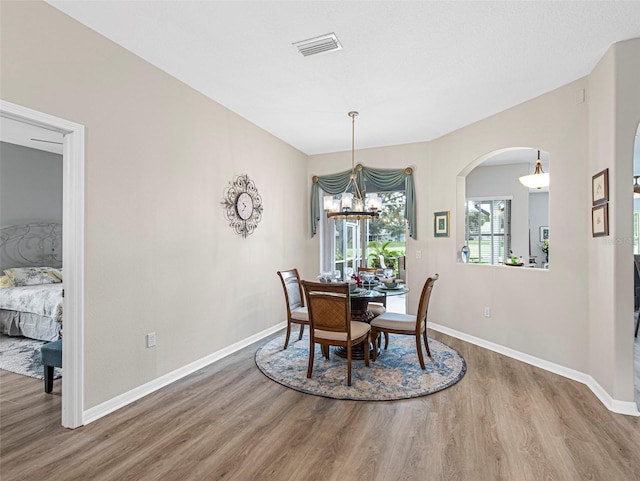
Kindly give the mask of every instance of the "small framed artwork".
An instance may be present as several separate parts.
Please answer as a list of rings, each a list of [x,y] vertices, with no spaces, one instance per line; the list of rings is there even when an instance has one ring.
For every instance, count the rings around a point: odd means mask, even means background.
[[[592,178],[592,205],[596,206],[604,203],[608,202],[609,198],[608,185],[608,168],[596,174]]]
[[[592,237],[609,236],[608,216],[608,204],[603,204],[592,208]]]
[[[449,211],[443,211],[434,213],[434,237],[449,237]]]
[[[540,229],[540,233],[539,238],[540,238],[540,242],[548,241],[549,239],[549,227],[547,226],[542,226],[538,229]]]

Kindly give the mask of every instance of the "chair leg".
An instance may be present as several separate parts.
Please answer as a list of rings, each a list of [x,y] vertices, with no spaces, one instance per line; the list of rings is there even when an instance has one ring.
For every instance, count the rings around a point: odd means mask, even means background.
[[[311,378],[312,374],[313,365],[314,359],[314,355],[315,345],[313,341],[312,340],[310,344],[309,357],[309,361],[307,374],[307,378]]]
[[[640,317],[639,315],[637,322],[636,321],[635,336],[633,337],[637,338],[638,334],[638,328],[640,325]]]
[[[370,333],[373,346],[373,347],[372,359],[374,363],[377,359],[378,341],[379,332],[373,328],[372,328]]]
[[[387,350],[389,341],[389,336],[388,332],[384,332],[385,341],[384,350]]]
[[[321,344],[321,351],[325,359],[329,360],[330,358],[329,351],[330,353],[329,348],[330,346],[327,344]]]
[[[416,344],[417,352],[421,368],[424,370],[426,368],[425,365],[424,360],[421,343],[421,337],[420,333],[416,333]]]
[[[45,393],[51,393],[52,391],[53,386],[54,366],[50,366],[46,365],[44,367],[44,387]]]
[[[289,340],[290,338],[291,327],[291,323],[289,322],[287,322],[287,327],[285,340],[284,347],[285,351],[287,349]]]
[[[370,365],[369,361],[370,355],[370,337],[368,334],[364,342],[365,348],[364,356],[365,366],[369,366]],[[375,345],[374,347],[374,353],[375,351]]]
[[[426,347],[427,354],[429,358],[433,359],[431,354],[428,342],[428,338],[426,328],[423,333],[424,342]]]
[[[299,339],[300,340],[302,339],[304,331],[304,324],[300,324]]]

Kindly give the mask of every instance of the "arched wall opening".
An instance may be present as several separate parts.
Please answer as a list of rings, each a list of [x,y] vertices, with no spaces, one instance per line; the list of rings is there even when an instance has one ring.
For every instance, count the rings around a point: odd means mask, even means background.
[[[499,264],[510,263],[512,256],[524,267],[549,268],[549,186],[538,188],[528,188],[520,182],[520,177],[532,174],[535,170],[537,160],[540,159],[543,171],[549,173],[549,154],[533,147],[510,147],[489,152],[473,160],[458,175],[458,225],[456,231],[457,246],[466,246],[469,253],[459,257],[458,261],[481,264]]]

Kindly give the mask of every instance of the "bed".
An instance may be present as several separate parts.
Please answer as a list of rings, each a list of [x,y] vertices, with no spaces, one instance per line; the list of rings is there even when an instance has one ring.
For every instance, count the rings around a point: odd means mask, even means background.
[[[53,341],[61,338],[62,320],[63,292],[61,247],[62,243],[62,225],[55,223],[39,222],[19,225],[13,225],[0,228],[0,333],[10,336],[21,336],[46,341]]]

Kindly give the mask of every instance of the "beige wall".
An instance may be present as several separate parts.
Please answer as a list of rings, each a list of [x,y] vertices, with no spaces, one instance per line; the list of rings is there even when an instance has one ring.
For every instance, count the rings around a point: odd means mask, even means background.
[[[307,232],[306,156],[156,68],[42,2],[2,2],[1,30],[2,60],[0,97],[5,100],[82,124],[86,127],[85,312],[85,410],[285,320],[281,287],[275,271],[297,265],[303,270]],[[245,240],[233,233],[225,221],[220,203],[225,188],[234,175],[246,173],[255,181],[264,202],[264,217],[255,233]],[[145,333],[157,333],[157,348],[145,349]]]
[[[428,143],[364,150],[356,154],[356,161],[368,165],[398,168],[408,166],[414,167],[418,215],[417,240],[407,240],[408,279],[412,291],[409,302],[411,310],[415,311],[422,281],[431,273],[438,272],[441,276],[430,307],[430,320],[456,330],[580,371],[587,371],[586,353],[587,337],[587,266],[585,262],[588,215],[583,202],[589,184],[584,163],[587,152],[587,103],[575,103],[576,92],[586,87],[586,79],[581,79],[564,87]],[[458,261],[458,252],[464,243],[464,188],[458,188],[460,173],[476,166],[486,154],[509,147],[530,147],[548,152],[553,171],[550,189],[550,226],[553,233],[552,270],[516,269],[503,266],[462,265]],[[433,212],[451,210],[451,237],[433,238]],[[319,170],[335,166],[337,154],[311,156],[309,175],[320,174]],[[483,317],[484,305],[492,308],[492,318]],[[348,167],[348,158],[343,153],[341,165]],[[554,195],[554,193],[572,192],[572,195]],[[415,259],[418,249],[422,254],[421,259]]]

